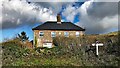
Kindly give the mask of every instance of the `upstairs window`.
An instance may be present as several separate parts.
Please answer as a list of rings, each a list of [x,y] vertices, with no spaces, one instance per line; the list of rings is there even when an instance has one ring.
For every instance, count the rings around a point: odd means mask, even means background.
[[[56,33],[55,32],[51,32],[51,37],[56,37]]]
[[[40,37],[43,37],[44,36],[44,32],[39,32]]]
[[[59,35],[61,35],[61,32],[59,32]]]
[[[80,33],[78,32],[76,32],[76,37],[79,37]]]
[[[64,32],[64,36],[67,37],[69,37],[69,32]]]

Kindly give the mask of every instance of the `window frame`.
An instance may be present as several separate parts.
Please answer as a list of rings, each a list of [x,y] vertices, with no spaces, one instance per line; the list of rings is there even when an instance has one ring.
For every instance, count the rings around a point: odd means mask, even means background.
[[[63,33],[65,34],[64,35],[65,37],[69,37],[69,32],[67,31]]]
[[[51,37],[56,37],[56,32],[52,31],[51,33]]]
[[[44,32],[42,31],[39,32],[39,37],[43,37],[44,36]]]
[[[78,37],[80,36],[80,32],[77,31],[75,34],[77,38]],[[76,34],[79,33],[78,35]]]

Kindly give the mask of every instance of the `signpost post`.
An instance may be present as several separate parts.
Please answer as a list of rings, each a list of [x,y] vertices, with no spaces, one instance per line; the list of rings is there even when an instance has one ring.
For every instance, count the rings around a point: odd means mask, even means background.
[[[98,56],[99,55],[98,50],[99,45],[100,46],[104,46],[103,45],[102,43],[93,43],[92,46],[96,46],[96,55]]]

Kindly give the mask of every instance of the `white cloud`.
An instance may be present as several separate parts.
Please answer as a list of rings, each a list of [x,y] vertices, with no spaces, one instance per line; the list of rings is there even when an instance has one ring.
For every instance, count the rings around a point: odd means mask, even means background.
[[[53,12],[56,16],[61,10],[63,6],[63,5],[67,5],[73,3],[71,2],[61,2],[57,1],[59,2],[38,2],[34,3],[35,5],[40,6],[47,8],[48,8],[53,11]]]
[[[93,2],[93,0],[89,0],[91,1],[87,1],[83,4],[82,4],[80,8],[78,8],[77,12],[78,10],[81,14],[82,15],[87,15],[87,10],[89,7]]]
[[[102,24],[103,28],[108,29],[114,28],[118,28],[118,15],[116,15],[112,17],[106,17],[101,21],[99,22]]]
[[[61,2],[57,1],[59,2],[44,2],[46,3],[41,2],[37,2],[33,3],[35,2],[29,4],[25,1],[27,0],[9,0],[11,1],[7,0],[3,0],[2,4],[4,5],[1,7],[2,11],[3,11],[1,16],[3,17],[2,22],[1,21],[0,26],[1,24],[3,29],[10,28],[14,28],[18,27],[22,25],[27,25],[34,24],[34,22],[43,22],[53,20],[55,21],[56,20],[56,16],[61,10],[63,5],[71,4],[72,3]],[[72,19],[75,17],[73,16],[72,16],[73,18]],[[69,17],[66,18],[70,19]],[[74,1],[76,0],[72,0]],[[74,14],[73,12],[72,14]]]
[[[74,7],[71,6],[73,5],[68,5],[66,9],[62,12],[62,15],[66,17],[67,20],[73,22],[74,20],[74,18],[76,14],[75,10],[77,9]]]
[[[35,2],[70,2],[81,1],[82,2],[86,0],[30,0],[28,1]]]
[[[81,15],[80,16],[80,22],[76,24],[78,25],[83,26],[86,28],[86,33],[103,33],[113,30],[118,30],[118,12],[115,10],[119,9],[115,7],[117,7],[117,3],[113,2],[114,3],[110,2],[105,3],[107,2],[98,2],[88,1],[84,3],[79,9]],[[94,12],[91,12],[92,11]]]
[[[34,24],[36,22],[44,22],[50,20],[56,20],[56,14],[60,12],[63,6],[63,5],[67,7],[66,8],[62,13],[63,16],[69,21],[73,22],[76,15],[77,14],[79,13],[80,14],[79,19],[80,21],[76,24],[86,28],[86,32],[89,33],[103,33],[112,29],[117,29],[118,21],[118,15],[117,8],[119,7],[115,7],[118,5],[114,2],[94,2],[95,0],[91,0],[84,2],[80,7],[76,8],[73,6],[72,7],[73,2],[48,2],[42,3],[44,2],[32,3],[28,4],[25,0],[20,1],[18,0],[13,0],[9,1],[7,0],[3,0],[3,6],[1,7],[0,8],[3,11],[1,15],[0,13],[1,18],[0,16],[0,21],[2,20],[2,22],[0,22],[0,26],[1,24],[3,27],[3,29],[8,28],[12,28],[17,27],[21,25],[27,25]],[[100,0],[96,0],[97,1],[99,1]],[[2,18],[3,16],[3,19],[1,19]],[[63,19],[62,21],[64,21]]]
[[[47,8],[41,7],[42,6],[37,6],[33,3],[34,4],[29,4],[24,0],[20,1],[18,0],[14,0],[8,1],[10,0],[4,0],[2,3],[3,5],[0,9],[2,9],[3,13],[2,11],[2,16],[3,18],[1,23],[0,22],[0,26],[1,24],[2,26],[3,29],[7,28],[11,28],[18,27],[21,25],[27,25],[25,24],[29,25],[34,23],[35,22],[44,22],[48,20],[56,20],[56,18],[54,14],[53,15],[53,11]],[[38,8],[39,8],[39,10],[35,9]]]
[[[85,16],[87,15],[87,10],[92,3],[94,1],[92,0],[88,1],[87,1],[79,7],[77,8],[73,7],[72,4],[68,4],[67,8],[62,12],[62,15],[65,16],[67,20],[73,22],[74,20],[75,15],[78,13],[80,13],[80,15]]]
[[[39,14],[38,15],[38,19],[40,19],[42,23],[43,22],[51,20],[56,20],[56,16],[52,15],[51,14],[52,11],[48,11],[47,13],[45,10],[47,9],[43,9],[42,11],[42,8],[40,12],[38,12]],[[45,12],[41,12],[44,11],[45,11]]]

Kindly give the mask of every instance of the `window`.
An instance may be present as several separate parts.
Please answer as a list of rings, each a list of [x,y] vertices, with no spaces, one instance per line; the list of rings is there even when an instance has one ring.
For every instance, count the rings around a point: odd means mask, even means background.
[[[51,37],[56,37],[56,33],[55,32],[51,32]]]
[[[76,33],[76,37],[79,37],[79,34],[81,33],[77,32]]]
[[[67,37],[69,37],[69,32],[64,32],[64,36]]]
[[[44,36],[44,32],[40,32],[39,34],[41,38],[42,37]]]
[[[61,35],[61,32],[59,32],[59,35]]]

